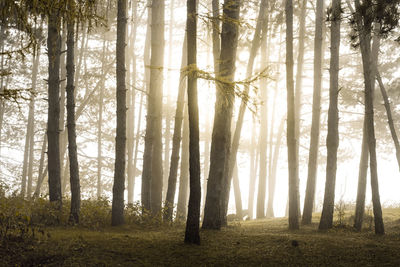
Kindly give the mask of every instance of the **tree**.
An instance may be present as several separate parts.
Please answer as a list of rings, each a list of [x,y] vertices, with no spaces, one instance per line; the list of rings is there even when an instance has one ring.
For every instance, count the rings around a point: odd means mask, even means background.
[[[124,220],[123,214],[124,210],[124,196],[125,176],[126,132],[126,92],[125,77],[126,73],[125,64],[125,52],[126,20],[126,0],[118,0],[117,31],[116,57],[117,61],[116,65],[117,79],[117,118],[115,152],[115,159],[114,180],[113,189],[112,212],[112,225],[115,226],[123,224]]]
[[[164,220],[168,221],[172,221],[173,205],[175,197],[176,189],[177,176],[179,161],[179,153],[181,144],[182,134],[182,127],[184,108],[185,91],[187,85],[186,80],[186,75],[184,75],[184,69],[187,65],[187,33],[186,31],[183,44],[182,53],[181,68],[176,108],[175,114],[174,127],[173,139],[171,156],[169,173],[168,182],[168,186],[166,195],[165,206]]]
[[[73,16],[70,15],[67,21],[67,61],[66,65],[67,75],[67,83],[66,87],[67,101],[67,116],[68,138],[69,165],[70,171],[71,199],[70,222],[75,224],[79,223],[80,203],[80,189],[79,168],[77,154],[76,134],[75,115],[75,95],[74,76],[75,72],[74,59],[74,51],[75,47],[74,40],[74,27],[75,25]],[[68,3],[68,8],[71,12],[75,10],[75,5],[74,0],[70,0]]]
[[[210,158],[210,169],[207,188],[207,193],[202,227],[205,229],[220,229],[221,225],[221,218],[223,215],[221,208],[224,204],[223,198],[224,182],[224,173],[227,169],[229,161],[229,157],[231,142],[231,135],[230,131],[231,125],[234,97],[234,75],[236,54],[238,38],[238,24],[240,5],[240,0],[225,0],[223,8],[223,22],[221,36],[221,51],[219,59],[219,64],[217,76],[217,92],[211,149]]]
[[[313,207],[314,206],[315,192],[317,173],[318,152],[319,146],[320,125],[321,103],[322,72],[323,50],[323,40],[324,0],[318,0],[316,4],[315,34],[314,43],[314,84],[313,93],[312,116],[312,120],[310,138],[310,144],[308,166],[308,173],[302,220],[302,224],[311,224]]]
[[[338,85],[339,63],[340,30],[341,14],[341,0],[333,0],[332,4],[331,25],[331,41],[330,80],[329,99],[328,122],[328,133],[326,141],[327,149],[327,158],[326,175],[325,190],[323,206],[319,228],[321,230],[332,228],[334,207],[335,189],[337,162],[337,152],[339,140],[338,129],[338,95],[339,89]]]
[[[229,163],[228,170],[225,174],[227,176],[225,178],[227,186],[225,191],[224,189],[224,202],[225,200],[224,209],[224,213],[226,216],[229,200],[230,186],[236,162],[237,153],[239,146],[240,137],[245,113],[247,105],[247,98],[249,93],[250,85],[246,83],[243,94],[246,97],[243,97],[241,103],[234,133],[232,141],[232,145],[230,159]],[[260,47],[261,41],[262,32],[264,29],[265,33],[262,35],[266,35],[266,30],[268,26],[267,16],[268,2],[267,0],[261,0],[258,18],[251,45],[248,63],[246,73],[246,77],[249,78],[252,76],[255,58]]]
[[[59,9],[56,5],[52,5],[49,10],[48,21],[48,37],[47,41],[48,59],[49,64],[48,69],[49,78],[48,79],[48,118],[47,127],[48,149],[47,156],[48,154],[48,172],[49,194],[49,198],[51,202],[57,202],[60,208],[62,203],[61,185],[60,162],[59,130],[60,104],[59,106],[60,88],[60,43],[61,45],[60,36],[60,28],[61,22]]]
[[[144,209],[151,211],[153,216],[161,210],[162,184],[163,179],[162,170],[162,113],[162,93],[163,71],[164,45],[164,0],[153,1],[151,7],[151,40],[150,85],[148,95],[148,103],[146,125],[144,160],[142,178],[142,204]]]
[[[294,93],[293,70],[293,5],[292,0],[286,0],[285,8],[286,20],[286,74],[287,96],[287,135],[288,157],[289,185],[289,229],[294,230],[299,228],[298,190],[298,162],[297,147],[295,135],[295,100]]]
[[[190,192],[185,235],[185,243],[189,243],[200,244],[199,227],[201,196],[200,173],[199,128],[199,118],[197,98],[197,68],[196,64],[197,50],[196,40],[197,30],[197,13],[196,0],[187,0],[187,27],[188,73],[188,85],[187,89],[188,95],[188,106],[189,120],[190,136],[189,140],[190,160]]]

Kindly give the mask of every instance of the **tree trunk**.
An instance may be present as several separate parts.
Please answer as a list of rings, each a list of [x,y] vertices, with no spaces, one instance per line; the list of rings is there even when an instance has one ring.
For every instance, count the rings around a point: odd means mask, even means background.
[[[103,105],[105,85],[105,70],[106,59],[105,55],[107,48],[106,42],[104,41],[103,40],[102,59],[102,66],[100,82],[101,83],[100,88],[98,104],[98,111],[97,134],[97,147],[98,151],[97,156],[97,199],[100,199],[102,194],[102,139],[102,135],[103,113]]]
[[[34,132],[35,124],[35,97],[34,93],[36,92],[37,88],[38,69],[40,61],[41,48],[39,44],[34,51],[35,55],[34,56],[34,61],[32,73],[32,90],[33,94],[31,94],[31,99],[29,107],[29,115],[31,115],[31,121],[32,119],[30,133],[31,133],[30,138],[29,158],[28,171],[27,193],[27,197],[30,198],[32,197],[33,170],[34,160],[34,136],[35,130]]]
[[[277,134],[276,135],[276,142],[273,156],[271,170],[269,178],[269,191],[268,198],[267,213],[267,217],[269,218],[273,218],[274,216],[274,199],[275,193],[276,177],[278,161],[279,157],[282,138],[284,129],[285,117],[283,117],[280,123]]]
[[[267,81],[264,77],[260,81],[260,98],[263,103],[260,110],[260,117],[261,123],[260,128],[260,132],[258,144],[259,148],[259,174],[258,189],[257,200],[256,217],[257,219],[265,217],[265,204],[266,192],[267,170],[267,151],[268,129],[268,92]],[[265,27],[262,34],[261,47],[261,67],[262,69],[266,67],[268,58],[267,57],[267,28]]]
[[[165,129],[164,144],[165,142],[163,169],[163,195],[165,198],[168,188],[168,182],[170,162],[170,157],[171,151],[170,147],[171,131],[171,99],[170,95],[171,87],[171,75],[170,71],[172,60],[173,35],[174,24],[174,0],[170,0],[170,10],[169,25],[168,36],[169,34],[168,52],[167,75],[167,86],[166,99],[165,124],[166,125]]]
[[[299,223],[298,221],[299,213],[298,205],[299,207],[298,198],[298,161],[297,148],[295,133],[295,106],[293,76],[293,5],[292,0],[287,0],[285,5],[286,23],[286,72],[287,94],[287,134],[288,156],[289,184],[289,229],[293,230],[299,228]]]
[[[132,3],[132,12],[131,29],[131,33],[129,39],[129,49],[130,51],[128,59],[129,64],[128,65],[128,82],[129,86],[127,104],[128,102],[127,131],[127,154],[128,158],[127,167],[127,178],[128,200],[128,204],[132,204],[134,199],[134,182],[135,178],[134,159],[134,135],[135,117],[136,79],[136,64],[135,45],[136,41],[137,21],[137,0]]]
[[[234,169],[233,177],[232,181],[234,190],[235,201],[236,213],[236,218],[240,220],[244,219],[243,218],[242,197],[241,199],[240,185],[239,180],[238,168],[237,163]]]
[[[382,215],[382,210],[380,201],[378,180],[376,152],[376,144],[374,128],[373,93],[372,85],[374,81],[374,76],[370,75],[375,71],[372,66],[371,45],[371,20],[365,17],[363,19],[361,13],[360,1],[355,0],[356,10],[356,21],[358,25],[359,32],[360,48],[362,57],[365,88],[365,113],[367,140],[370,157],[370,169],[371,181],[372,197],[374,217],[375,227],[375,234],[384,234],[384,227]]]
[[[67,117],[68,139],[68,146],[69,162],[70,176],[71,198],[71,207],[69,221],[74,224],[79,224],[80,203],[81,201],[80,190],[80,186],[79,169],[77,153],[76,134],[75,111],[75,95],[74,76],[75,72],[74,59],[74,51],[75,47],[74,38],[74,21],[68,21],[67,26],[68,31],[67,40],[67,62],[66,66],[67,72],[67,84],[66,88],[67,98]],[[71,11],[75,8],[72,3],[68,4]]]
[[[399,142],[395,128],[392,115],[389,99],[380,75],[378,71],[376,73],[376,77],[378,81],[383,100],[384,100],[384,105],[386,110],[388,121],[388,123],[393,141],[395,146],[397,162],[399,167],[399,172],[400,170],[400,146]]]
[[[251,144],[250,165],[250,171],[249,176],[250,174],[249,182],[248,203],[248,215],[251,220],[253,217],[254,205],[254,201],[255,189],[257,174],[256,176],[257,171],[258,159],[259,159],[258,154],[259,156],[258,149],[256,143],[257,138],[256,125],[256,120],[253,116],[253,118],[252,125],[253,123],[252,132]]]
[[[321,103],[322,71],[323,55],[323,42],[324,0],[318,0],[316,10],[315,32],[314,45],[314,82],[313,95],[312,120],[310,138],[309,160],[308,163],[308,174],[302,220],[303,225],[311,224],[312,218],[312,214],[314,203],[318,164],[318,153],[319,145],[320,125]]]
[[[340,31],[341,13],[341,0],[334,0],[332,4],[331,35],[331,42],[330,79],[329,101],[328,120],[328,133],[326,141],[327,149],[327,158],[326,175],[325,192],[323,206],[319,228],[321,230],[332,228],[333,224],[334,201],[335,195],[335,188],[337,164],[337,151],[339,142],[338,125],[338,96],[339,88],[338,84],[339,64]]]
[[[35,191],[33,195],[33,199],[36,199],[40,194],[40,189],[47,172],[47,165],[46,167],[44,171],[43,172],[44,166],[44,161],[47,144],[47,134],[44,134],[41,151],[41,158],[40,156],[39,166],[38,177],[36,186]]]
[[[126,161],[125,157],[126,145],[126,91],[125,78],[126,74],[125,63],[125,52],[126,24],[127,20],[126,15],[126,0],[118,0],[117,31],[116,59],[117,59],[116,67],[117,77],[117,124],[116,129],[115,162],[113,192],[112,209],[112,225],[115,226],[120,225],[124,223],[124,197],[125,175],[125,169]]]
[[[49,198],[51,202],[58,202],[60,209],[62,203],[60,165],[59,128],[60,106],[59,102],[60,92],[60,18],[55,9],[50,12],[48,20],[48,39],[47,41],[48,57],[49,64],[48,69],[49,76],[48,81],[48,118],[47,127],[48,149],[48,171],[49,193]]]
[[[189,243],[200,244],[199,227],[201,196],[200,173],[200,159],[199,136],[199,115],[198,108],[197,85],[197,47],[196,43],[197,35],[197,0],[187,0],[187,31],[188,61],[187,61],[189,68],[194,68],[189,70],[188,79],[188,107],[190,136],[189,141],[189,150],[190,158],[189,162],[190,178],[190,191],[185,236],[184,243]]]
[[[211,148],[210,161],[211,162],[207,188],[207,192],[203,223],[202,227],[205,229],[220,229],[222,220],[225,215],[222,208],[224,204],[223,191],[226,185],[224,179],[224,173],[227,169],[229,161],[229,157],[231,142],[231,132],[230,132],[234,99],[234,81],[235,65],[238,36],[238,24],[235,22],[239,20],[240,0],[225,0],[223,10],[225,20],[223,21],[221,37],[221,50],[217,78],[217,92],[212,140]]]
[[[178,200],[177,207],[177,211],[176,215],[177,219],[182,221],[186,219],[187,206],[188,202],[189,168],[189,129],[189,125],[187,109],[184,109],[184,123],[183,127],[182,150],[182,156],[180,173],[179,188]]]
[[[66,147],[62,145],[65,143],[67,136],[67,132],[65,126],[65,115],[66,97],[65,99],[66,93],[66,58],[65,53],[66,49],[67,27],[63,19],[62,27],[61,42],[61,46],[60,67],[60,117],[59,121],[60,141],[60,171],[64,170],[64,155],[66,151]],[[67,177],[63,176],[61,172],[62,192],[63,196],[65,192],[65,184],[67,180]]]
[[[172,221],[173,208],[174,204],[176,190],[177,176],[179,161],[179,156],[181,144],[182,134],[182,127],[184,108],[184,103],[186,87],[187,85],[186,80],[186,76],[184,70],[187,65],[187,32],[185,35],[182,49],[181,70],[179,80],[179,84],[177,100],[175,115],[174,128],[172,148],[168,181],[168,186],[165,203],[164,221]]]
[[[233,136],[232,145],[228,170],[225,174],[226,176],[225,178],[227,186],[224,192],[225,207],[224,213],[227,214],[228,202],[229,204],[230,187],[232,176],[236,162],[237,153],[239,146],[241,132],[242,126],[247,104],[248,97],[250,86],[250,84],[245,84],[244,89],[243,96],[240,107],[239,112],[234,134]],[[249,60],[247,66],[246,74],[246,78],[250,79],[252,75],[253,71],[254,61],[261,43],[261,35],[262,31],[266,31],[263,35],[267,33],[268,22],[266,12],[268,8],[268,0],[261,0],[259,13],[253,39],[250,50]]]
[[[152,2],[151,21],[151,54],[150,85],[148,97],[148,101],[145,142],[144,160],[142,178],[142,200],[143,208],[150,211],[154,217],[161,209],[162,185],[163,180],[162,171],[162,93],[163,71],[164,45],[164,0]]]
[[[207,116],[205,129],[204,130],[205,135],[204,148],[204,164],[203,175],[202,196],[202,209],[203,211],[201,216],[204,217],[204,211],[206,195],[207,185],[207,175],[209,171],[210,157],[210,127],[209,116],[208,114],[204,115]]]

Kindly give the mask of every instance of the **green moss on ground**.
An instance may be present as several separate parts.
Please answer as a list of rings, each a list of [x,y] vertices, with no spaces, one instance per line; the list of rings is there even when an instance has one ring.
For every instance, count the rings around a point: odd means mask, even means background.
[[[388,209],[384,212],[386,231],[386,236],[376,236],[372,229],[365,229],[360,233],[356,232],[349,226],[338,226],[326,232],[317,231],[318,214],[312,225],[303,227],[298,231],[288,231],[287,219],[268,219],[233,223],[220,231],[201,231],[201,246],[183,244],[184,232],[184,226],[165,226],[157,227],[127,226],[114,228],[110,227],[95,231],[77,227],[68,227],[46,228],[43,234],[38,232],[34,241],[9,240],[0,244],[0,265],[5,266],[160,266],[275,266],[297,265],[302,266],[400,266],[400,209]]]

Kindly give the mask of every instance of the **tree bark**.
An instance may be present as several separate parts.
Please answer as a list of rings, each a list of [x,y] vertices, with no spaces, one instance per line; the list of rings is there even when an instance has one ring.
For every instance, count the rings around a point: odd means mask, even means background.
[[[359,0],[355,0],[356,12],[355,14],[358,25],[359,33],[360,47],[362,58],[365,87],[365,113],[367,140],[370,157],[370,169],[371,181],[372,197],[374,217],[375,227],[375,234],[384,234],[384,227],[382,215],[382,210],[380,201],[378,180],[376,152],[376,144],[374,128],[373,93],[372,85],[374,81],[374,76],[370,75],[373,73],[371,51],[371,22],[372,20],[366,17],[362,18],[361,8]]]
[[[133,1],[132,6],[131,33],[129,39],[129,45],[130,55],[127,59],[129,63],[128,66],[128,82],[129,86],[127,104],[128,102],[127,129],[127,154],[128,158],[127,167],[127,178],[128,200],[128,204],[132,204],[134,200],[134,183],[135,179],[134,158],[134,139],[135,114],[136,82],[136,60],[135,49],[137,26],[138,25],[137,18],[137,1]]]
[[[185,107],[184,114],[183,134],[182,143],[182,156],[180,173],[179,188],[177,208],[176,219],[183,221],[186,219],[188,200],[189,171],[189,129],[188,112]]]
[[[126,25],[127,20],[126,15],[126,0],[118,0],[117,31],[116,59],[117,59],[116,67],[117,77],[117,124],[116,128],[115,161],[113,193],[112,208],[112,225],[115,226],[120,225],[124,223],[124,197],[125,175],[125,169],[126,161],[125,157],[126,145],[126,88],[125,81],[126,71],[125,67]]]
[[[201,197],[200,172],[200,159],[199,136],[199,115],[198,108],[197,85],[197,47],[196,43],[197,35],[197,0],[187,0],[187,25],[188,67],[189,67],[187,92],[188,94],[188,107],[190,136],[189,141],[189,151],[190,191],[185,236],[184,243],[189,243],[200,244],[199,227]]]
[[[274,200],[275,192],[276,178],[277,168],[280,151],[282,138],[284,129],[285,117],[283,117],[280,123],[277,134],[276,135],[276,140],[274,152],[272,162],[271,171],[269,177],[269,185],[268,183],[269,189],[268,199],[267,212],[267,217],[269,218],[273,218],[274,216]]]
[[[70,172],[71,201],[71,207],[69,221],[74,224],[78,224],[79,220],[81,196],[80,195],[80,186],[79,169],[77,153],[76,134],[75,111],[75,95],[74,76],[75,72],[74,59],[74,51],[75,47],[74,38],[74,21],[68,21],[67,26],[68,33],[67,36],[67,62],[66,66],[67,74],[67,84],[66,88],[67,98],[67,117],[68,139],[69,166]],[[74,10],[73,3],[69,3],[70,10]]]
[[[151,22],[151,40],[150,85],[148,97],[148,101],[145,142],[144,160],[142,178],[142,199],[143,209],[151,211],[153,216],[160,212],[161,208],[162,186],[163,179],[162,172],[162,154],[163,150],[162,145],[162,92],[163,70],[164,46],[164,0],[152,1]]]
[[[238,168],[237,164],[236,163],[234,170],[232,182],[233,184],[235,200],[236,216],[237,219],[242,220],[243,218],[243,213],[242,202],[239,179]]]
[[[249,182],[248,203],[248,215],[251,220],[253,217],[254,205],[254,201],[255,189],[257,174],[256,176],[257,171],[258,159],[259,159],[258,154],[259,156],[258,149],[256,143],[257,136],[256,127],[256,120],[253,116],[252,127],[251,149],[250,158],[250,171],[249,176],[250,174]]]
[[[392,115],[389,99],[384,85],[382,81],[381,77],[378,71],[376,73],[377,82],[378,81],[383,100],[384,100],[384,105],[386,110],[388,121],[388,123],[393,141],[395,146],[396,152],[396,157],[399,168],[399,172],[400,170],[400,146],[399,142],[395,128]]]
[[[211,162],[207,188],[207,192],[203,223],[202,227],[205,229],[220,229],[222,220],[225,214],[221,208],[224,204],[223,191],[226,185],[224,179],[224,173],[227,169],[229,161],[229,157],[231,142],[231,132],[230,132],[234,99],[234,80],[236,53],[238,40],[238,24],[235,22],[239,20],[240,0],[225,0],[223,10],[223,21],[221,37],[221,50],[217,78],[217,92],[212,140],[211,148],[210,161]]]
[[[312,213],[314,205],[316,181],[317,177],[319,140],[320,132],[321,97],[322,79],[323,48],[323,35],[324,13],[324,0],[318,0],[316,8],[315,33],[314,44],[314,82],[313,95],[312,120],[310,138],[309,160],[308,163],[308,174],[302,219],[302,224],[306,225],[311,224],[312,218]]]
[[[187,32],[185,35],[182,49],[181,70],[179,80],[179,84],[177,100],[175,115],[173,139],[171,156],[169,173],[168,180],[168,186],[165,203],[165,207],[164,220],[168,221],[172,221],[173,208],[174,204],[176,190],[177,176],[179,161],[179,156],[181,144],[182,134],[182,127],[184,108],[184,103],[186,87],[187,85],[186,80],[186,76],[184,70],[187,65]]]
[[[48,20],[48,38],[47,43],[49,64],[48,69],[49,76],[48,81],[48,118],[47,127],[48,149],[48,170],[49,196],[50,202],[57,202],[59,207],[61,208],[62,200],[61,188],[60,159],[59,134],[59,128],[60,106],[59,102],[60,92],[60,18],[56,10],[51,10]]]
[[[258,143],[259,149],[259,174],[258,189],[257,198],[256,219],[265,218],[265,203],[266,193],[267,171],[267,151],[268,129],[268,90],[267,81],[264,77],[260,81],[260,98],[263,103],[260,110],[260,119],[261,121],[259,139]],[[267,55],[267,27],[265,27],[262,34],[261,47],[261,63],[262,69],[266,67],[268,58]]]
[[[165,125],[166,125],[165,130],[164,142],[165,146],[164,152],[163,173],[163,195],[165,198],[168,188],[168,182],[170,162],[171,147],[170,146],[171,140],[170,142],[171,136],[171,99],[170,95],[171,87],[171,76],[170,71],[172,60],[173,35],[174,24],[174,0],[170,0],[170,11],[169,24],[168,37],[169,35],[168,52],[167,75],[167,82],[166,89],[167,87],[166,98]]]
[[[243,96],[240,107],[237,121],[233,137],[232,144],[230,159],[229,163],[228,170],[225,178],[227,186],[224,192],[225,208],[224,212],[227,213],[230,191],[230,186],[234,169],[236,162],[237,152],[239,147],[241,131],[242,127],[247,104],[248,97],[250,86],[249,84],[245,84],[244,89]],[[253,71],[254,61],[258,51],[261,43],[261,39],[262,31],[266,32],[262,34],[266,34],[268,26],[268,21],[267,17],[266,12],[268,8],[268,0],[261,0],[258,18],[250,50],[249,60],[247,65],[246,76],[249,80],[251,78]]]
[[[334,201],[335,197],[335,188],[337,164],[337,151],[339,143],[338,122],[339,118],[338,113],[338,96],[339,88],[338,84],[339,64],[340,31],[341,13],[341,0],[334,0],[332,3],[331,39],[330,81],[328,120],[328,133],[326,141],[327,149],[327,158],[326,175],[325,192],[323,206],[319,228],[321,230],[332,228],[333,224]]]
[[[293,75],[293,5],[292,0],[287,0],[285,5],[286,23],[286,72],[287,94],[287,134],[288,156],[289,184],[289,229],[292,230],[299,229],[299,213],[298,205],[299,207],[298,198],[298,160],[296,139],[295,132],[295,103]]]

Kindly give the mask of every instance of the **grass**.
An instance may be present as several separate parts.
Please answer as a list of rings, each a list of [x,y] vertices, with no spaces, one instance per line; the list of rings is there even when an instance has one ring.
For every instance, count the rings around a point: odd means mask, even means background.
[[[360,233],[356,232],[349,226],[336,227],[326,232],[317,231],[319,215],[315,216],[312,225],[303,227],[297,231],[288,231],[287,219],[270,219],[241,222],[234,222],[220,231],[201,231],[201,246],[183,244],[184,226],[163,226],[159,227],[127,226],[97,230],[77,227],[68,227],[46,228],[44,233],[37,234],[34,242],[11,241],[3,242],[0,247],[0,265],[7,266],[164,266],[310,266],[400,266],[400,209],[384,209],[386,234],[382,236],[375,235],[372,229],[365,229]],[[297,242],[298,246],[292,244]]]

